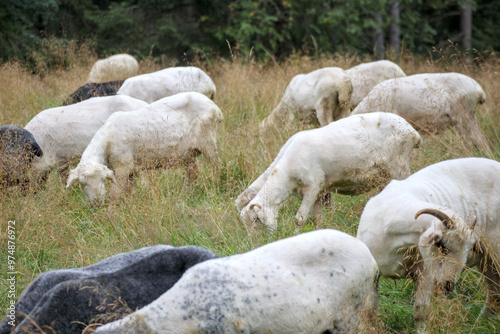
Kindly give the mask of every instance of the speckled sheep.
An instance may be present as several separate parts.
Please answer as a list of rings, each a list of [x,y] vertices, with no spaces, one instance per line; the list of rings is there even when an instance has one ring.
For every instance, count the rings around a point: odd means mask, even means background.
[[[332,333],[355,333],[360,312],[375,281],[378,271],[375,261],[365,245],[350,235],[334,230],[322,230],[307,233],[268,244],[247,253],[207,261],[190,268],[176,284],[154,302],[122,319],[97,329],[97,334],[135,333],[212,333],[225,334],[248,333],[298,333],[309,334]]]

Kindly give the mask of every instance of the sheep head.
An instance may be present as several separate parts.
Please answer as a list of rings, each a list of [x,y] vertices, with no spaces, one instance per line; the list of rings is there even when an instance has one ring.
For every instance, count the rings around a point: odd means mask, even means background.
[[[257,195],[258,192],[259,191],[251,187],[249,187],[243,192],[239,195],[235,201],[235,203],[239,212],[246,206],[247,206],[250,201]]]
[[[271,207],[266,206],[262,206],[259,204],[250,202],[246,207],[242,209],[239,215],[240,220],[243,222],[248,232],[255,230],[256,228],[265,227],[272,233],[276,231],[277,223],[276,210]]]
[[[419,246],[427,271],[431,274],[438,289],[451,292],[461,272],[467,261],[469,255],[478,241],[476,235],[473,230],[476,222],[476,217],[473,217],[468,224],[460,217],[450,210],[425,209],[418,212],[415,217],[416,220],[421,214],[428,214],[436,217],[439,221],[434,220],[432,225],[425,230],[420,237]]]
[[[216,133],[219,125],[223,119],[223,115],[220,109],[216,105],[212,103],[211,108],[200,114],[196,121],[196,123],[193,127],[193,131],[198,134],[198,141],[196,145],[199,150],[206,158],[210,164],[216,164],[218,160]]]
[[[387,142],[387,147],[393,148],[388,153],[384,160],[383,166],[387,169],[390,179],[402,180],[405,179],[411,175],[410,166],[410,161],[415,155],[422,142],[422,138],[418,132],[403,118],[398,115],[391,115],[381,114],[381,119],[387,119],[385,122],[390,130],[391,135],[386,138]],[[387,120],[392,120],[391,123]]]
[[[76,180],[79,180],[87,201],[94,206],[100,206],[104,204],[106,190],[105,185],[105,180],[109,179],[116,183],[116,180],[113,171],[106,166],[98,163],[90,162],[88,163],[80,164],[74,169],[70,171],[67,183],[67,188],[73,185]]]

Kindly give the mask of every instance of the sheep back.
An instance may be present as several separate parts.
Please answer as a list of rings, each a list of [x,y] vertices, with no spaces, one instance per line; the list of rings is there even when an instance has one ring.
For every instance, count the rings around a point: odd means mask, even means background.
[[[92,83],[99,83],[120,80],[124,80],[137,74],[139,69],[139,64],[135,58],[128,54],[117,54],[104,59],[102,59],[95,62],[90,71],[87,82]]]

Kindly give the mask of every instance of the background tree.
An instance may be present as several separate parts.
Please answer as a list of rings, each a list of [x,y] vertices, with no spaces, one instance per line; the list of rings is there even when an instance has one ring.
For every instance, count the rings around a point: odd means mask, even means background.
[[[375,38],[375,56],[377,60],[380,60],[385,58],[385,43],[383,25],[383,20],[382,13],[378,13],[374,15],[376,27]]]
[[[392,52],[396,55],[398,55],[400,51],[400,4],[398,0],[390,2],[390,21],[389,44]]]
[[[44,26],[55,13],[57,9],[57,3],[53,0],[0,0],[0,57],[4,59],[12,57],[22,58],[26,51],[26,46],[37,42],[42,36],[39,35],[39,27]]]
[[[90,45],[101,57],[120,52],[127,52],[139,57],[150,55],[156,58],[164,57],[182,62],[197,57],[204,59],[216,56],[230,56],[229,44],[233,51],[247,57],[280,59],[296,52],[315,54],[335,52],[362,55],[375,55],[378,59],[399,54],[401,46],[415,54],[429,54],[432,50],[447,47],[450,41],[462,45],[463,49],[476,50],[484,55],[500,49],[500,30],[496,28],[500,18],[500,2],[493,0],[438,0],[434,1],[414,0],[236,0],[172,0],[167,2],[155,0],[0,0],[0,55],[1,59],[17,58],[27,62],[34,57],[40,59],[50,58],[39,53],[51,53],[42,45],[46,40],[55,41],[63,48],[71,43]]]
[[[462,47],[467,50],[471,50],[472,46],[471,42],[472,38],[472,7],[470,2],[462,4],[461,13],[461,23],[460,23],[462,38]]]

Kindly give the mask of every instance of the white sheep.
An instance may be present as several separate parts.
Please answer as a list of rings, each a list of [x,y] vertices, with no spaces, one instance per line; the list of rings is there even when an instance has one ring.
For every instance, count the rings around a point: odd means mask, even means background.
[[[485,139],[475,121],[473,114],[475,109],[485,98],[484,92],[473,79],[466,80],[463,75],[459,76],[455,73],[440,74],[422,74],[386,80],[375,86],[370,92],[352,112],[351,115],[380,111],[395,113],[403,117],[418,130],[424,133],[437,133],[449,128],[456,127],[459,133],[465,138],[470,138],[478,148],[485,148]]]
[[[414,315],[417,329],[421,332],[425,332],[429,314],[429,309],[434,284],[450,293],[464,267],[473,267],[478,265],[489,291],[488,292],[483,314],[500,312],[500,269],[497,262],[500,255],[500,162],[483,158],[466,158],[444,161],[424,168],[402,181],[393,181],[379,194],[368,201],[360,218],[357,237],[366,244],[377,261],[381,276],[397,279],[411,277],[416,279],[416,292],[414,308]],[[371,306],[376,309],[377,288]]]
[[[121,86],[117,93],[119,95],[127,95],[151,103],[165,97],[179,93],[192,91],[201,93],[213,100],[216,94],[216,88],[214,82],[204,71],[199,68],[190,66],[192,67],[172,67],[151,73],[139,75],[128,79]]]
[[[375,86],[379,83],[388,79],[400,77],[405,77],[406,75],[402,69],[396,64],[387,60],[382,60],[360,64],[344,71],[349,78],[352,85],[352,94],[350,100],[350,105],[353,110],[371,90]]]
[[[187,92],[174,95],[160,100],[144,108],[131,112],[116,112],[110,117],[94,136],[82,155],[80,162],[76,168],[70,171],[67,187],[71,186],[75,180],[79,180],[82,186],[87,200],[94,205],[103,205],[106,190],[104,180],[109,179],[116,181],[111,191],[113,200],[117,198],[129,187],[129,178],[136,170],[166,167],[173,165],[183,165],[186,169],[189,181],[193,181],[197,176],[198,172],[197,156],[203,154],[211,164],[217,160],[216,130],[223,117],[219,108],[209,98],[202,94],[194,92]]]
[[[39,158],[35,158],[32,166],[35,172],[40,173],[42,177],[52,168],[58,167],[64,170],[72,159],[79,158],[95,134],[111,114],[117,111],[128,111],[140,109],[149,104],[128,96],[107,96],[93,98],[71,105],[47,109],[37,114],[24,128],[33,134],[33,135],[44,154]]]
[[[244,254],[205,261],[190,268],[173,287],[152,303],[122,319],[96,329],[96,334],[135,333],[213,333],[226,334],[249,333],[291,333],[310,334],[333,333],[355,333],[359,317],[378,273],[377,266],[372,256],[364,244],[350,235],[334,230],[322,230],[303,234],[271,243]]]
[[[311,118],[319,123],[320,126],[324,126],[338,119],[347,115],[349,111],[349,101],[352,90],[351,82],[342,69],[335,67],[328,67],[313,71],[307,74],[300,74],[293,77],[286,89],[283,97],[278,105],[267,118],[262,121],[260,126],[261,131],[265,131],[269,128],[275,126],[289,125],[295,120],[305,121]]]
[[[486,99],[486,95],[480,84],[472,78],[459,73],[449,72],[447,73],[425,73],[413,75],[415,77],[427,78],[438,82],[445,85],[447,88],[447,93],[457,98],[459,106],[467,110],[470,114],[474,115],[478,106],[485,103]]]
[[[139,63],[134,57],[128,54],[117,54],[104,59],[102,59],[95,62],[90,71],[87,81],[89,83],[100,83],[126,79],[133,76],[137,75],[139,68]]]
[[[237,198],[236,205],[241,210],[239,216],[248,230],[262,223],[274,232],[277,226],[277,215],[282,204],[291,194],[303,199],[295,218],[298,230],[304,224],[312,207],[314,221],[319,229],[321,221],[321,208],[319,194],[332,191],[342,194],[353,195],[362,193],[388,182],[388,178],[402,179],[410,174],[409,161],[414,149],[422,142],[419,135],[402,117],[389,113],[371,113],[371,114],[351,116],[332,123],[324,127],[297,133],[287,141],[270,167]]]

